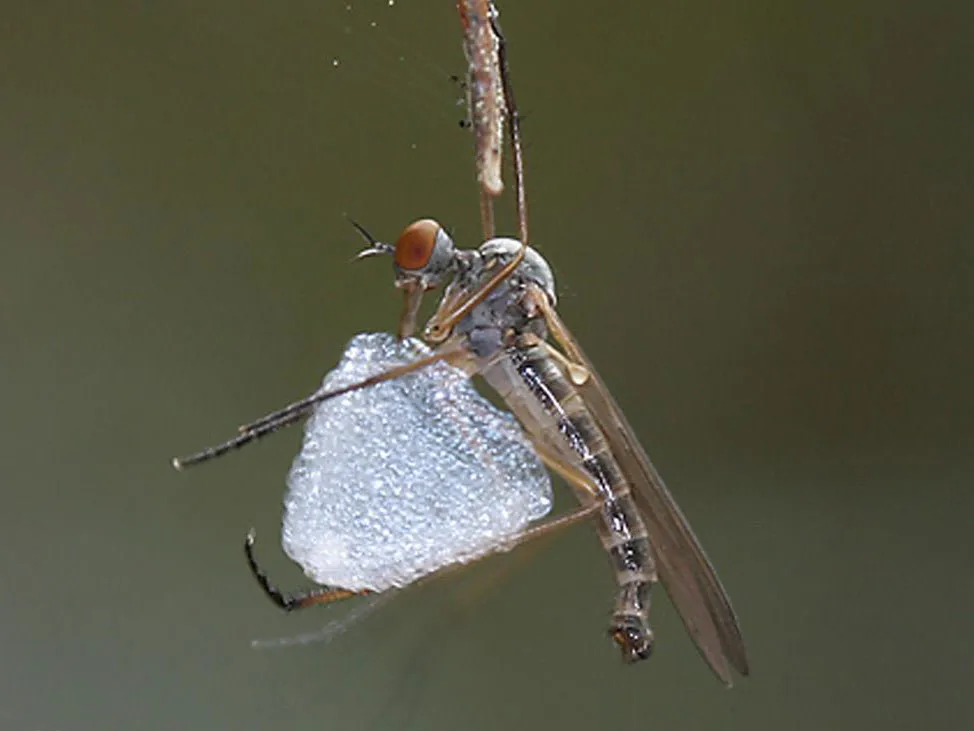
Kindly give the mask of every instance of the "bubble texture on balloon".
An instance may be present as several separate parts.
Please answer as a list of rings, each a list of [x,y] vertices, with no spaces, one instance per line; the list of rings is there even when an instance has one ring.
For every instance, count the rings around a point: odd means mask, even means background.
[[[335,398],[318,405],[306,424],[303,446],[289,473],[283,525],[283,549],[317,583],[350,589],[379,591],[405,585],[446,565],[469,561],[502,547],[534,520],[548,514],[552,502],[550,478],[512,415],[493,406],[477,392],[463,372],[442,362],[405,376]],[[325,377],[322,390],[334,390],[431,353],[417,340],[400,341],[386,333],[365,333],[352,338],[338,366]]]

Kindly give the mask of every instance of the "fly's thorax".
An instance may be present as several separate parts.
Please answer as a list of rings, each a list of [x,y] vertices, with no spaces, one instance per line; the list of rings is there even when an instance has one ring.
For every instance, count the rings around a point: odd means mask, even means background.
[[[552,306],[557,305],[557,298],[554,277],[550,266],[541,254],[531,247],[526,247],[524,259],[517,270],[517,275],[522,281],[535,283],[543,290],[548,297]],[[501,267],[514,258],[521,249],[521,242],[513,238],[497,237],[487,241],[478,248],[477,252],[486,265],[493,269],[492,262],[498,262]]]
[[[456,333],[466,338],[469,349],[480,359],[491,359],[505,349],[520,347],[525,343],[544,341],[548,336],[545,320],[536,306],[532,295],[536,295],[537,289],[533,287],[529,288],[522,280],[514,277],[500,285],[495,292],[476,307],[456,326]]]
[[[509,280],[500,284],[495,292],[472,310],[470,314],[458,323],[455,330],[456,334],[466,338],[468,348],[480,359],[489,360],[506,348],[516,336],[530,326],[531,317],[522,305],[523,297],[523,285]]]
[[[532,296],[545,296],[553,305],[555,301],[554,279],[549,266],[540,254],[528,246],[523,260],[514,273],[501,283],[456,326],[455,333],[466,337],[471,351],[480,358],[491,358],[504,348],[516,344],[526,333],[542,340],[547,337],[547,330],[539,309],[533,302]],[[477,249],[462,252],[458,274],[449,289],[461,291],[466,295],[474,294],[518,254],[521,248],[520,242],[510,238],[495,238],[487,241]]]

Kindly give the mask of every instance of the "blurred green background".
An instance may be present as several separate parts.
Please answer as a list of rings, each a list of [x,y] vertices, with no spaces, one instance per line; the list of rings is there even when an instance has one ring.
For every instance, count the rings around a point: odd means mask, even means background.
[[[706,671],[665,599],[656,603],[657,654],[649,663],[624,668],[605,632],[615,590],[610,570],[591,528],[577,528],[537,549],[480,564],[460,579],[407,593],[329,644],[256,652],[248,641],[314,630],[344,610],[282,616],[252,584],[240,548],[246,529],[256,526],[269,572],[286,588],[306,585],[277,547],[284,476],[301,437],[298,429],[185,475],[170,470],[168,458],[229,436],[235,427],[313,389],[354,332],[392,328],[399,310],[388,262],[347,263],[361,245],[344,212],[387,240],[414,217],[438,216],[467,247],[477,243],[479,222],[469,134],[459,128],[461,91],[448,75],[464,73],[458,22],[451,2],[145,2],[5,4],[0,23],[0,579],[0,728],[5,730],[405,728],[914,729],[972,727],[974,388],[972,373],[973,10],[970,3],[634,3],[608,6],[509,2],[501,7],[524,124],[533,238],[555,267],[564,315],[597,363],[707,547],[734,599],[749,643],[754,675],[728,692]],[[514,230],[508,205],[501,228]]]

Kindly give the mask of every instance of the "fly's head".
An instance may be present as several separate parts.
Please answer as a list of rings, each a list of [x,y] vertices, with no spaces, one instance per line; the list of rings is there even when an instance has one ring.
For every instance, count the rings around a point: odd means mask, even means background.
[[[404,304],[397,333],[401,339],[411,336],[416,329],[416,318],[424,293],[449,283],[437,309],[424,330],[422,338],[432,345],[440,344],[453,335],[458,324],[469,320],[500,319],[513,325],[529,313],[508,313],[509,306],[516,310],[520,295],[529,283],[539,288],[552,306],[556,304],[555,282],[550,267],[539,253],[515,239],[503,237],[491,238],[477,249],[465,250],[456,248],[453,241],[440,224],[433,219],[420,219],[406,226],[393,244],[376,241],[364,228],[352,222],[371,245],[357,255],[359,259],[384,254],[393,255],[397,288],[404,291]],[[505,271],[515,259],[519,262],[515,270]]]
[[[395,245],[377,241],[360,226],[353,224],[369,240],[370,246],[358,254],[359,259],[382,254],[392,254],[394,261],[396,287],[404,291],[404,302],[397,335],[402,339],[412,335],[416,327],[416,316],[425,292],[438,287],[456,275],[459,254],[451,238],[439,223],[431,219],[420,219],[408,225],[397,237]]]

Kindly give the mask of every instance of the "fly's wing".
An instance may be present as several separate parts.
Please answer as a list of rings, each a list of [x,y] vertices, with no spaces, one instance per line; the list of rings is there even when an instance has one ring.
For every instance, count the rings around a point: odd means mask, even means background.
[[[571,358],[588,368],[590,378],[577,389],[603,432],[614,455],[633,490],[634,497],[647,524],[660,578],[698,649],[714,672],[727,684],[732,684],[727,662],[744,676],[749,670],[742,633],[729,597],[695,534],[642,447],[623,413],[576,340],[554,311],[547,312],[554,334]]]

